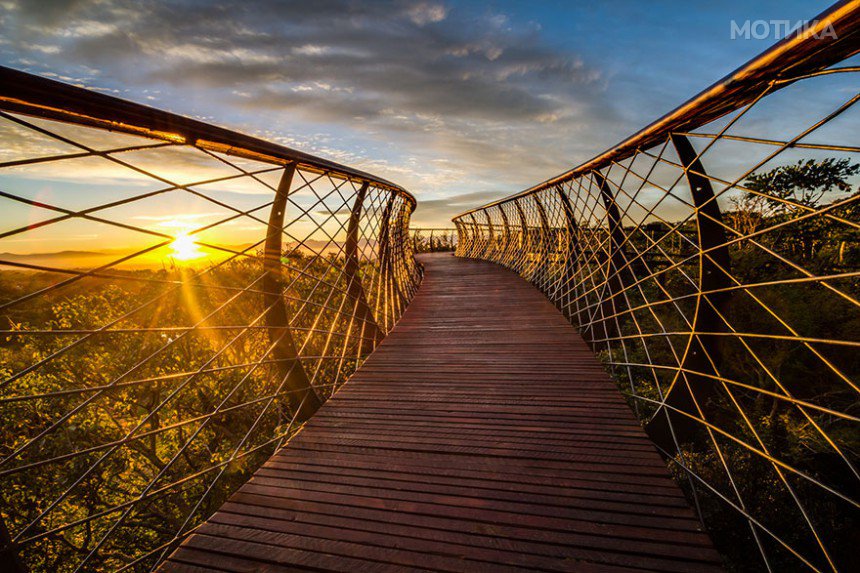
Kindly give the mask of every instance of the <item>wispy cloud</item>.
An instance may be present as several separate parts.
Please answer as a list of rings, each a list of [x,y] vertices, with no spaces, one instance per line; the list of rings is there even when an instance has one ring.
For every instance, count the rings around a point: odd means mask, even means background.
[[[287,136],[297,145],[316,153],[323,151],[402,183],[419,194],[456,195],[490,186],[508,192],[555,172],[590,145],[571,136],[598,123],[610,134],[617,115],[604,96],[606,75],[578,54],[552,46],[533,22],[516,22],[496,11],[477,13],[444,2],[392,0],[379,2],[262,0],[245,3],[212,3],[177,0],[166,2],[130,0],[58,0],[34,2],[19,0],[0,9],[7,45],[1,51],[10,63],[36,71],[59,73],[75,83],[120,90],[124,96],[194,113],[265,135]],[[422,216],[450,216],[439,203],[421,206]]]

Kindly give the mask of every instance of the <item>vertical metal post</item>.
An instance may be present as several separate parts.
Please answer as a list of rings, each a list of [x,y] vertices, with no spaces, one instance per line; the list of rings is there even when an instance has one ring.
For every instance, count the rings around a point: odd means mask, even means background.
[[[289,313],[284,295],[288,283],[283,271],[284,267],[281,261],[282,249],[283,227],[290,187],[295,171],[295,163],[286,165],[279,183],[271,209],[268,223],[264,254],[264,266],[265,274],[261,283],[264,293],[264,306],[269,309],[264,317],[270,342],[275,345],[272,352],[278,374],[285,382],[284,387],[291,391],[287,396],[287,401],[292,413],[298,411],[296,417],[297,421],[307,420],[320,406],[321,401],[312,387],[306,372],[299,358],[290,327]]]
[[[465,239],[461,252],[461,256],[468,257],[471,249],[472,249],[474,244],[475,238],[472,233],[472,229],[469,227],[465,221],[465,217],[459,221],[460,228],[463,235]]]
[[[521,224],[522,234],[521,232],[520,247],[520,251],[523,255],[518,262],[519,268],[516,268],[517,271],[524,275],[526,279],[530,279],[530,273],[526,272],[525,264],[527,259],[528,252],[530,251],[530,245],[531,241],[526,217],[517,197],[513,202],[517,211]]]
[[[502,264],[509,265],[510,263],[509,259],[511,247],[510,225],[504,208],[504,204],[499,204],[498,206],[503,224],[503,247],[500,261]]]
[[[468,232],[462,223],[459,218],[454,220],[454,222],[458,235],[458,239],[457,246],[455,250],[455,255],[459,257],[465,256],[469,241]]]
[[[480,258],[480,255],[483,250],[481,247],[481,242],[483,242],[483,234],[480,229],[479,225],[476,218],[475,219],[474,213],[470,213],[469,216],[472,221],[472,225],[474,230],[474,235],[473,246],[470,252],[470,258]]]
[[[538,268],[536,274],[536,282],[541,289],[546,289],[546,285],[548,272],[550,265],[549,248],[550,242],[548,239],[550,231],[550,227],[544,206],[538,193],[534,193],[533,197],[541,224],[540,231],[540,249],[538,257]]]
[[[720,362],[719,333],[728,331],[722,316],[730,299],[729,292],[712,292],[731,286],[731,264],[721,213],[710,182],[693,146],[685,136],[672,134],[671,139],[685,172],[696,212],[699,248],[699,282],[695,313],[681,368],[664,397],[665,403],[678,410],[697,416],[696,402],[703,407],[714,394],[716,382],[706,376],[688,373],[693,372],[716,375],[714,365]],[[654,416],[647,429],[652,439],[667,451],[674,447],[669,424],[670,419],[677,438],[684,441],[695,439],[696,422],[668,408]],[[701,332],[715,334],[697,334]]]
[[[625,267],[626,259],[623,250],[624,236],[620,213],[612,190],[603,174],[594,170],[593,174],[597,182],[607,216],[609,238],[608,275],[606,289],[609,294],[601,303],[602,325],[606,339],[618,335],[617,318],[608,318],[618,314],[622,306],[624,288],[621,271]]]
[[[564,192],[561,186],[557,186],[556,188],[565,218],[565,227],[567,235],[567,244],[566,257],[560,283],[562,295],[559,299],[559,308],[569,317],[571,316],[570,303],[571,294],[579,265],[580,259],[578,240],[578,227],[574,210],[569,198]],[[566,294],[568,303],[563,302]]]
[[[488,230],[488,241],[483,253],[483,258],[490,260],[495,260],[494,254],[495,252],[495,244],[494,229],[490,215],[487,209],[483,209],[483,212],[487,220]]]
[[[365,181],[356,194],[348,223],[346,240],[344,248],[345,252],[345,265],[344,272],[348,287],[346,292],[351,299],[348,304],[355,309],[355,318],[361,323],[361,354],[369,354],[382,339],[382,334],[368,305],[360,275],[360,266],[357,250],[360,219],[364,200],[366,196],[369,184]]]
[[[380,281],[379,286],[381,290],[380,294],[377,298],[376,309],[376,317],[383,316],[385,323],[385,330],[389,331],[388,316],[389,318],[388,307],[391,300],[390,287],[390,264],[389,260],[390,238],[390,219],[394,201],[394,196],[392,192],[387,202],[382,214],[380,225],[378,249],[378,255],[380,267]],[[376,322],[379,324],[379,317]]]
[[[404,232],[407,228],[407,219],[406,215],[407,203],[401,203],[396,218],[395,226],[392,234],[394,239],[393,244],[402,250],[392,257],[389,249],[389,254],[390,266],[392,270],[392,279],[394,291],[397,296],[398,310],[397,308],[398,315],[405,306],[407,300],[407,296],[403,291],[401,281],[404,275],[398,271],[398,263],[400,263],[400,271],[403,271],[402,265],[403,257],[402,248],[405,239]]]

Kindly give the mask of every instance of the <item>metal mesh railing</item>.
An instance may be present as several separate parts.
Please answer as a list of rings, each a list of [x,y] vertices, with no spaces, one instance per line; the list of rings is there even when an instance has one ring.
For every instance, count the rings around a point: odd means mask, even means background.
[[[857,531],[860,395],[860,149],[858,145],[857,68],[850,60],[860,45],[860,9],[857,2],[842,2],[817,19],[820,27],[832,25],[836,36],[815,34],[824,28],[786,39],[675,111],[590,162],[531,189],[455,217],[460,235],[457,255],[491,260],[513,269],[543,291],[573,323],[601,357],[675,471],[733,570],[851,570]]]
[[[266,142],[167,113],[3,68],[0,72],[0,129],[5,145],[0,154],[0,242],[0,509],[0,561],[40,571],[149,571],[292,433],[360,364],[398,320],[421,281],[407,227],[416,202],[405,190],[376,177]]]
[[[417,253],[450,252],[455,251],[458,240],[458,234],[457,229],[453,227],[447,228],[414,228],[410,229],[410,235],[413,251]]]

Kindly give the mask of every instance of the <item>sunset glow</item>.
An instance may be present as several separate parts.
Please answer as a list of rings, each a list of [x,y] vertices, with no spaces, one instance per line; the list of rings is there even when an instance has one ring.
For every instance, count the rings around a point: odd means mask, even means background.
[[[0,0],[0,573],[307,570],[348,571],[733,571],[857,573],[860,413],[860,0],[583,1],[535,0]]]
[[[178,235],[170,245],[172,249],[171,256],[175,259],[183,261],[192,260],[202,257],[205,254],[199,250],[198,246],[189,235],[183,233],[183,234]]]

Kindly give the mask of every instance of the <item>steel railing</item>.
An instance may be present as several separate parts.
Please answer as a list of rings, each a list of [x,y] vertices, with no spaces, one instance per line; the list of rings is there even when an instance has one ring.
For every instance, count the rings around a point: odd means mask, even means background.
[[[860,2],[841,2],[814,20],[806,33],[790,36],[667,115],[592,160],[525,191],[456,216],[459,256],[485,259],[505,265],[532,282],[569,318],[607,365],[660,450],[665,454],[727,559],[737,570],[851,570],[857,523],[860,402],[860,213],[857,66],[848,61],[860,48]]]
[[[412,243],[413,252],[418,253],[449,252],[455,251],[458,239],[458,233],[456,227],[424,228],[416,227],[410,229],[410,236]]]
[[[0,234],[0,420],[0,558],[5,566],[43,571],[149,570],[214,509],[349,376],[399,319],[421,280],[407,228],[416,200],[402,188],[377,177],[266,141],[165,112],[10,69],[0,68],[0,121],[5,147],[0,156],[0,196],[5,206]]]

